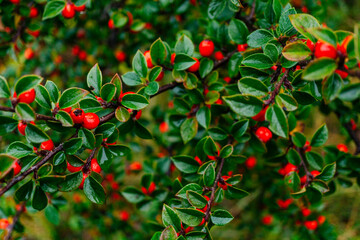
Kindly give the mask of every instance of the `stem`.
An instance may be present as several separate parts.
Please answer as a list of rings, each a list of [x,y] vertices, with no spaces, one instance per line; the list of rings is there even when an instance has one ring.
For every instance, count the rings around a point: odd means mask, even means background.
[[[312,181],[314,178],[314,177],[308,169],[306,165],[304,156],[305,152],[304,154],[304,149],[302,148],[296,147],[296,151],[299,153],[301,161],[300,166],[302,166],[304,169],[306,176],[306,180],[305,187],[309,186]]]
[[[25,210],[25,206],[26,202],[22,202],[24,203],[21,203],[20,208],[16,213],[13,219],[13,220],[12,224],[8,227],[8,232],[4,239],[5,240],[10,240],[11,238],[11,236],[16,224],[19,220],[20,216],[24,211]]]
[[[39,120],[51,120],[58,121],[55,118],[48,116],[40,114],[36,114],[36,119]],[[10,107],[2,106],[0,106],[0,111],[11,112],[15,112],[15,109]]]
[[[285,73],[284,74],[280,80],[275,86],[274,90],[272,91],[269,99],[264,102],[265,105],[269,105],[275,101],[275,97],[279,94],[281,87],[286,80],[288,76],[290,69],[286,69]],[[276,71],[273,77],[276,77]],[[280,68],[279,66],[277,70]]]
[[[94,157],[95,153],[97,149],[96,146],[92,151],[87,159],[87,160],[82,170],[84,174],[85,172],[86,174],[89,173],[91,166],[91,161]]]

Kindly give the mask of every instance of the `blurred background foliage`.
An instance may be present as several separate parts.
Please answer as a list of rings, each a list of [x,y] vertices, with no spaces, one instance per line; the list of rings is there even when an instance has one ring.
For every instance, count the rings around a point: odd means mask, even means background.
[[[19,51],[0,51],[0,74],[4,76],[11,82],[25,74],[34,73],[56,82],[61,89],[73,86],[85,87],[86,74],[93,65],[98,62],[105,79],[110,80],[115,73],[123,74],[130,69],[132,57],[138,49],[146,51],[151,43],[159,37],[172,45],[181,33],[199,33],[192,36],[194,42],[199,43],[205,33],[203,14],[205,16],[206,7],[192,7],[187,0],[181,1],[159,0],[163,4],[170,2],[182,2],[177,9],[172,8],[170,3],[167,7],[158,8],[158,1],[146,0],[130,0],[125,3],[121,1],[91,1],[86,11],[69,20],[59,20],[59,17],[41,22],[41,18],[32,19],[31,28],[41,28],[40,37],[35,38],[28,34],[24,43],[17,41]],[[26,239],[148,239],[152,234],[142,223],[147,216],[159,218],[157,209],[162,206],[145,206],[139,210],[124,201],[119,201],[120,197],[115,186],[108,186],[109,199],[106,205],[100,206],[91,204],[80,191],[64,195],[64,199],[57,199],[60,212],[49,210],[37,213],[23,214],[21,220],[26,227],[25,232]],[[293,236],[293,226],[284,227],[281,221],[292,221],[279,214],[272,226],[261,225],[261,204],[266,201],[266,196],[260,194],[260,190],[253,190],[251,196],[236,202],[224,201],[224,207],[234,214],[235,220],[225,227],[218,228],[214,227],[213,234],[214,239],[301,239]],[[335,228],[340,240],[353,239],[360,239],[359,185],[345,182],[342,186],[337,186],[337,193],[325,198],[321,211]],[[299,12],[306,10],[331,28],[352,31],[360,21],[360,0],[329,0],[325,1],[303,0],[292,0],[292,4],[298,8]],[[345,140],[340,133],[337,117],[321,115],[317,108],[314,108],[310,118],[304,121],[305,135],[309,136],[325,121],[330,130],[328,144],[337,144]],[[133,160],[144,162],[144,172],[153,172],[148,158],[157,159],[162,150],[154,148],[150,141],[135,139],[123,139],[132,149],[132,155],[125,166]],[[109,17],[117,13],[124,15],[128,10],[132,13],[136,26],[141,31],[135,31],[128,26],[120,29],[108,29]],[[244,190],[254,189],[256,182],[265,177],[258,173],[250,173],[244,179]],[[164,95],[155,100],[161,109],[146,110],[144,114],[145,118],[166,110],[168,97]],[[4,211],[15,213],[15,203],[10,197],[0,199],[0,206],[7,206]],[[141,174],[134,174],[126,179],[125,185],[139,185]],[[72,54],[73,46],[78,46],[86,53],[83,61]],[[126,168],[117,163],[115,179],[124,179]],[[119,213],[123,208],[130,212],[130,219],[125,222],[120,220]],[[34,59],[26,60],[24,54],[25,48],[32,48],[35,53]],[[4,30],[9,22],[11,27],[13,19],[5,19],[0,17],[0,32]],[[119,62],[114,55],[118,51],[126,52],[127,57],[125,62]],[[158,141],[167,141],[159,135],[157,121],[149,125],[155,130]],[[0,138],[0,145],[3,150],[13,138],[5,139]],[[6,6],[6,0],[0,1],[0,7]],[[41,13],[44,6],[37,4]],[[199,1],[203,6],[209,1]],[[226,72],[221,72],[222,77],[226,76]],[[280,186],[263,186],[275,188]],[[260,162],[260,166],[266,163]]]

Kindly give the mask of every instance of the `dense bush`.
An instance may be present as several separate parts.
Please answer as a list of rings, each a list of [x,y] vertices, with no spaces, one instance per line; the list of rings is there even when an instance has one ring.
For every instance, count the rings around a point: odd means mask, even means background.
[[[339,4],[343,2],[268,0],[241,1],[237,0],[144,0],[130,1],[0,0],[0,99],[0,128],[2,152],[0,156],[0,235],[7,239],[27,236],[31,239],[65,238],[134,239],[239,239],[240,235],[249,239],[337,239],[336,227],[327,220],[323,202],[326,197],[360,180],[360,132],[357,126],[360,105],[359,36],[351,32],[331,29],[319,20],[326,18],[328,4]],[[321,115],[339,119],[315,128],[307,120],[315,116],[322,122]],[[56,231],[47,234],[45,226],[39,232],[28,230],[45,220],[56,226]],[[216,226],[234,229],[233,233],[211,235]],[[332,141],[335,145],[325,143],[334,131],[343,136]]]

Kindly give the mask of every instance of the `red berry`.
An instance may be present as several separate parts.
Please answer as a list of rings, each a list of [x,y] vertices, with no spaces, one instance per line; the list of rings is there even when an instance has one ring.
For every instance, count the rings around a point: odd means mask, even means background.
[[[318,58],[326,57],[334,59],[338,58],[337,57],[337,51],[335,47],[325,42],[319,41],[318,41],[315,46],[315,57]]]
[[[134,163],[130,164],[129,169],[132,171],[141,171],[142,169],[142,164],[139,162],[132,162]]]
[[[33,31],[29,29],[27,31],[28,35],[29,34],[36,38],[39,37],[40,33],[40,30],[35,30]]]
[[[151,68],[155,66],[153,65],[150,53],[150,51],[148,50],[144,52],[144,54],[147,64],[148,68]]]
[[[191,232],[194,228],[195,227],[189,227],[191,226],[188,227],[185,229],[184,230],[185,233],[187,233]]]
[[[85,10],[86,9],[86,5],[84,4],[85,5],[78,6],[74,5],[74,7],[75,11],[80,12]]]
[[[74,173],[72,172],[77,172],[81,170],[82,168],[82,166],[78,167],[76,167],[72,166],[68,161],[67,164],[67,169],[68,171]]]
[[[196,157],[194,159],[200,164],[198,165],[202,165],[202,162],[198,156],[194,156]]]
[[[215,48],[214,43],[210,40],[203,40],[199,45],[199,51],[202,56],[207,57],[211,56],[213,53]]]
[[[320,226],[321,225],[326,221],[326,220],[325,216],[320,215],[317,220],[318,220]]]
[[[239,52],[243,52],[244,51],[248,48],[248,44],[239,44],[238,46],[237,44],[237,49]]]
[[[112,182],[111,184],[111,188],[115,191],[117,191],[119,188],[120,187],[118,183],[116,182]]]
[[[249,169],[251,169],[255,167],[257,162],[256,158],[253,156],[251,156],[247,158],[245,162],[246,167]]]
[[[275,65],[270,68],[275,71],[276,71],[278,67]]]
[[[74,17],[75,15],[75,11],[74,4],[72,3],[66,3],[66,4],[62,12],[62,14],[64,18],[68,18],[69,19]]]
[[[116,59],[120,62],[122,62],[126,60],[126,56],[125,52],[121,51],[116,51],[115,55]]]
[[[46,141],[42,143],[41,142],[40,148],[43,150],[52,151],[54,148],[54,144],[52,140],[50,139]]]
[[[152,24],[148,22],[146,22],[145,25],[145,27],[143,28],[148,29],[152,29]]]
[[[357,128],[356,122],[352,119],[350,120],[351,128],[354,132]]]
[[[318,226],[318,225],[317,221],[313,220],[315,221],[305,221],[305,224],[304,222],[305,227],[309,230],[316,230]]]
[[[22,168],[19,163],[20,162],[16,161],[14,162],[12,167],[14,172],[14,176],[18,175],[20,172]]]
[[[19,121],[18,126],[18,130],[21,134],[25,136],[25,130],[27,126],[27,123],[23,121]],[[32,120],[30,123],[35,125],[35,124]]]
[[[113,19],[109,19],[108,24],[109,29],[114,29],[114,23]]]
[[[269,141],[272,137],[272,132],[266,127],[260,126],[262,127],[260,127],[256,130],[255,134],[259,139],[265,143]]]
[[[301,211],[303,216],[306,217],[310,215],[311,214],[311,210],[307,208],[303,208]]]
[[[85,61],[87,57],[87,52],[83,50],[80,50],[79,54],[78,55],[78,56],[81,61]]]
[[[320,173],[320,172],[316,170],[312,170],[314,171],[311,171],[311,175],[312,174],[314,178],[318,176]]]
[[[228,83],[232,82],[231,81],[231,78],[229,77],[224,77],[224,81]]]
[[[218,52],[215,52],[214,56],[216,60],[220,61],[220,60],[224,59],[224,56],[222,52],[220,51],[216,51]]]
[[[0,219],[0,229],[4,230],[7,229],[10,224],[8,220],[4,218],[2,219]]]
[[[75,56],[77,56],[78,55],[80,51],[80,47],[78,45],[74,45],[76,46],[73,46],[72,50],[72,54]]]
[[[163,79],[164,75],[164,71],[161,71],[159,75],[158,76],[155,81],[159,82]]]
[[[77,38],[84,38],[86,35],[86,31],[83,29],[79,29],[77,32]]]
[[[225,183],[224,184],[219,182],[218,183],[218,187],[222,188],[223,190],[227,190],[228,186],[230,186],[232,185],[226,182],[230,177],[231,176],[222,176],[222,180],[223,179]]]
[[[344,78],[348,77],[348,72],[341,70],[337,69],[336,71],[335,69],[335,73],[339,74],[342,79],[346,79]],[[344,65],[344,68],[348,70],[350,68],[346,65]]]
[[[292,199],[285,199],[287,200],[278,199],[277,202],[278,206],[282,209],[287,209],[289,206],[293,201]]]
[[[84,118],[85,114],[83,110],[79,108],[77,108],[73,109],[70,113],[70,115],[72,119],[75,124],[79,124],[83,123]]]
[[[315,44],[309,39],[307,39],[305,43],[306,43],[307,47],[313,52],[315,48]]]
[[[205,224],[205,218],[203,218],[201,222],[198,226],[201,226]]]
[[[265,114],[268,107],[269,106],[265,106],[258,114],[252,117],[253,120],[258,121],[265,121]]]
[[[128,11],[127,13],[128,19],[128,25],[131,26],[133,22],[133,17],[132,13]]]
[[[91,170],[95,172],[99,173],[101,172],[101,168],[99,164],[98,163],[97,158],[96,160],[95,158],[91,160]]]
[[[85,113],[83,123],[83,127],[87,129],[93,129],[97,127],[99,125],[100,121],[99,117],[94,113]]]
[[[148,194],[151,195],[154,191],[156,188],[156,186],[154,182],[151,182],[151,183],[148,189]]]
[[[304,146],[305,153],[306,152],[310,152],[312,148],[310,145],[310,142],[308,141],[307,140]]]
[[[37,8],[36,7],[32,7],[30,8],[29,17],[31,18],[35,18],[38,16],[38,12],[39,13]]]
[[[298,170],[297,166],[294,165],[290,163],[288,163],[284,166],[283,170],[284,168],[284,175],[286,175],[292,172],[297,172]]]
[[[161,133],[163,133],[167,132],[169,129],[169,127],[167,123],[166,122],[162,122],[161,124],[160,122],[159,129]]]
[[[305,175],[300,178],[301,185],[304,185],[305,184],[307,180],[307,176]]]
[[[197,58],[193,58],[196,62],[190,67],[187,69],[189,72],[197,72],[199,70],[200,64],[199,60]]]
[[[190,4],[192,4],[194,6],[198,5],[197,4],[197,0],[190,0]]]
[[[338,144],[337,147],[338,150],[342,152],[347,153],[348,151],[348,147],[344,144]]]
[[[28,60],[32,59],[35,55],[34,51],[30,48],[26,48],[28,49],[25,49],[24,54],[25,59]]]
[[[83,172],[83,177],[82,181],[79,186],[79,189],[83,189],[84,182],[85,180],[88,176],[88,174],[84,173]]]
[[[217,100],[213,103],[220,105],[224,104],[222,103],[224,102],[220,99]]]
[[[297,65],[295,71],[301,70],[302,69],[300,65]]]
[[[36,94],[35,90],[34,89],[30,89],[30,90],[24,92],[19,95],[18,98],[19,102],[23,103],[27,103],[30,104],[35,100]]]
[[[177,53],[172,53],[171,56],[171,64],[174,65],[176,54]],[[359,64],[360,66],[360,63]]]
[[[304,13],[308,13],[309,11],[307,7],[305,6],[304,5],[301,9],[302,12]]]
[[[262,218],[262,223],[265,225],[271,225],[273,221],[273,216],[271,215],[267,215]]]
[[[130,215],[127,211],[123,210],[121,212],[120,210],[119,216],[121,221],[128,221],[130,217]]]

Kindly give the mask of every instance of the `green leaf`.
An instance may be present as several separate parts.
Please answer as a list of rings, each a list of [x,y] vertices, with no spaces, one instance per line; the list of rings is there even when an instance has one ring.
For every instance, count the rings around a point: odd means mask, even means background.
[[[163,205],[162,214],[162,221],[165,227],[166,227],[170,225],[174,227],[175,228],[177,232],[181,230],[181,223],[180,219],[176,213],[172,208],[165,204]]]
[[[342,100],[345,101],[353,101],[359,98],[360,96],[360,83],[355,83],[353,84],[349,84],[344,86],[341,90],[338,97]]]
[[[245,197],[249,195],[249,193],[241,189],[236,188],[232,186],[228,186],[228,188],[226,192],[225,192],[228,199],[240,199]]]
[[[122,75],[122,79],[125,84],[129,86],[135,86],[142,85],[143,83],[139,75],[134,72],[127,72],[126,74]]]
[[[195,183],[190,183],[188,184],[181,189],[176,193],[176,196],[183,199],[187,199],[187,191],[191,191],[190,190],[200,194],[202,193],[202,187],[199,185]]]
[[[58,88],[54,82],[47,80],[49,81],[46,81],[45,87],[47,90],[49,94],[50,98],[52,102],[58,102],[59,96],[60,96],[60,92]]]
[[[177,41],[174,50],[176,54],[185,54],[191,56],[193,55],[194,51],[195,48],[193,43],[191,39],[187,36],[185,35],[182,35]]]
[[[150,51],[151,58],[153,63],[160,64],[164,63],[166,61],[167,55],[167,51],[165,45],[159,37],[151,46]]]
[[[4,134],[12,132],[17,126],[18,125],[18,121],[10,117],[2,116],[0,116],[0,135],[4,135]]]
[[[306,143],[306,138],[303,133],[298,132],[294,132],[293,134],[292,132],[292,140],[295,146],[300,147],[304,147],[304,146]],[[299,164],[295,164],[293,165],[297,165]]]
[[[287,118],[284,112],[278,105],[275,104],[273,105],[267,109],[265,116],[266,120],[270,122],[269,129],[274,133],[282,137],[287,138],[289,133],[289,128]]]
[[[276,103],[281,107],[286,109],[283,110],[288,111],[294,111],[298,108],[298,104],[294,97],[285,93],[281,93],[277,96],[276,97]]]
[[[143,96],[139,94],[126,94],[122,99],[121,104],[126,107],[130,109],[136,110],[140,110],[146,107],[149,103],[149,102],[146,97]]]
[[[315,152],[311,151],[310,152],[306,152],[306,157],[307,161],[311,167],[317,170],[321,170],[323,165],[323,160],[321,155]]]
[[[36,186],[34,194],[33,193],[32,206],[33,208],[39,211],[43,210],[47,205],[48,204],[48,200],[46,195],[44,191],[39,187],[41,186]]]
[[[214,164],[209,164],[206,168],[203,175],[204,185],[209,187],[212,186],[215,180],[215,169],[213,165]]]
[[[125,199],[131,203],[138,203],[142,201],[145,197],[143,193],[139,190],[133,187],[127,187],[121,192]]]
[[[105,147],[101,147],[98,152],[98,156],[97,159],[99,164],[101,168],[102,169],[106,171],[108,170],[112,162],[113,158],[113,156],[111,152],[108,148]]]
[[[255,53],[257,54],[253,54],[245,58],[242,62],[243,65],[256,68],[257,69],[267,69],[271,68],[274,64],[272,60],[267,56],[265,54],[259,53]]]
[[[64,149],[66,153],[66,154],[71,155],[75,154],[81,147],[82,145],[82,138],[78,137],[80,138],[73,138],[69,140],[64,143]]]
[[[25,144],[19,141],[15,141],[17,142],[12,142],[7,149],[6,153],[16,158],[21,158],[33,153],[33,148],[28,145]]]
[[[337,97],[342,86],[342,81],[341,77],[337,74],[333,74],[328,78],[324,84],[322,84],[322,94],[326,102],[332,101]],[[356,95],[356,91],[345,95],[349,96],[351,100],[355,92],[355,97]],[[360,91],[359,89],[357,95],[360,96]],[[344,89],[351,85],[350,83],[350,85],[346,85],[346,86]],[[359,84],[359,88],[360,90],[360,86]]]
[[[0,75],[0,98],[9,98],[10,96],[10,91],[9,86],[7,81],[4,77]]]
[[[94,149],[95,147],[95,137],[93,133],[89,130],[84,128],[81,128],[79,131],[78,135],[82,140],[82,144],[85,148],[90,149]]]
[[[211,120],[211,112],[209,108],[205,106],[201,108],[196,112],[196,118],[199,124],[206,129],[209,127]]]
[[[296,171],[292,171],[294,172],[291,172],[285,176],[284,181],[288,187],[293,191],[291,192],[296,192],[300,190],[300,179],[297,172]]]
[[[319,40],[326,42],[334,46],[335,48],[337,45],[337,37],[335,33],[330,29],[329,28],[319,27],[320,28],[315,28],[307,29],[311,34]]]
[[[245,44],[247,40],[247,36],[249,35],[249,31],[246,25],[243,21],[236,19],[232,19],[230,22],[228,30],[230,39],[236,43],[237,44]]]
[[[292,35],[296,34],[296,32],[290,21],[289,16],[295,14],[296,14],[296,10],[294,8],[290,8],[282,13],[279,20],[279,27],[280,31],[288,36],[292,36]]]
[[[73,87],[68,89],[63,92],[59,100],[59,107],[61,108],[65,108],[70,107],[76,104],[84,97],[88,94],[88,91],[85,90],[80,88]]]
[[[315,43],[317,41],[316,40],[308,30],[309,29],[320,27],[320,25],[316,18],[308,14],[295,14],[289,16],[291,23],[297,31],[310,40]]]
[[[263,106],[263,102],[259,99],[253,96],[249,95],[244,95],[236,94],[238,95],[226,96],[228,97],[223,97],[224,101],[229,105],[232,110],[233,111],[238,114],[245,117],[251,117],[256,115],[261,111]]]
[[[35,87],[36,95],[36,99],[35,99],[38,104],[42,107],[46,109],[51,109],[52,107],[51,102],[50,95],[48,91],[45,87],[41,85],[37,85],[36,89]]]
[[[178,71],[183,70],[185,70],[192,66],[192,65],[196,63],[196,61],[191,57],[187,55],[183,54],[177,54],[175,58],[174,65],[174,69]]]
[[[162,71],[162,67],[158,66],[156,66],[152,68],[149,74],[149,78],[148,76],[150,82],[152,82],[156,81],[156,80],[159,76]]]
[[[199,167],[199,163],[193,158],[189,156],[183,155],[179,156],[175,156],[170,159],[174,162],[174,164],[181,172],[188,173],[196,173]]]
[[[247,38],[247,44],[251,47],[255,48],[264,46],[265,44],[274,39],[274,35],[269,31],[264,29],[260,29],[251,33]]]
[[[107,102],[110,102],[115,96],[116,92],[116,88],[114,84],[112,83],[108,83],[104,85],[103,86],[100,91],[100,95],[103,100]]]
[[[160,238],[158,239],[161,240],[176,240],[177,238],[177,233],[173,226],[172,225],[168,225],[170,226],[167,226],[161,234]]]
[[[149,85],[145,87],[145,93],[150,96],[156,94],[159,90],[159,83],[155,81],[151,82],[148,84]]]
[[[223,12],[227,4],[227,1],[225,0],[212,0],[209,5],[208,10],[208,15],[210,19],[214,19],[215,17]]]
[[[81,183],[83,178],[83,174],[82,171],[77,172],[73,173],[65,176],[65,180],[60,185],[60,190],[65,192],[74,190],[78,188]]]
[[[143,54],[140,50],[138,50],[133,59],[132,63],[133,69],[140,77],[145,78],[146,78],[147,74],[147,65],[146,60]]]
[[[280,54],[278,47],[276,46],[272,43],[267,43],[265,46],[264,50],[264,54],[268,56],[273,62],[277,62],[278,59]]]
[[[194,118],[188,118],[181,124],[180,131],[182,139],[185,144],[195,137],[197,133],[198,129],[198,123],[196,119]]]
[[[186,195],[188,200],[191,205],[199,209],[203,209],[208,203],[208,202],[205,197],[198,193],[190,190],[186,192]],[[209,165],[211,165],[210,163]]]
[[[238,82],[238,87],[241,93],[246,94],[257,96],[262,96],[268,93],[268,89],[266,85],[261,81],[255,78],[251,77],[242,77]]]
[[[54,157],[53,160],[54,166],[57,166],[63,163],[66,159],[65,153],[62,151],[58,152]]]
[[[319,80],[329,76],[334,73],[334,72],[337,68],[337,64],[335,60],[330,58],[320,58],[312,61],[304,70],[302,74],[303,79],[308,80]]]
[[[316,131],[311,140],[311,146],[317,147],[321,146],[325,144],[328,138],[328,130],[326,124],[324,124]]]
[[[104,204],[106,195],[105,196],[105,191],[100,183],[94,178],[91,175],[85,179],[83,189],[85,194],[89,200],[97,204]]]
[[[204,213],[198,210],[187,208],[175,208],[176,211],[182,222],[188,225],[193,227],[198,226],[201,222],[204,216]]]
[[[102,84],[102,74],[98,65],[99,64],[95,64],[91,69],[88,74],[87,77],[87,84],[91,91],[93,91],[98,97],[100,94],[100,92]]]
[[[231,128],[231,133],[233,136],[237,141],[241,141],[241,137],[244,135],[248,128],[249,124],[249,120],[247,119],[243,119],[233,124]]]
[[[45,133],[38,127],[32,124],[27,124],[27,126],[25,130],[25,133],[27,140],[33,143],[41,143],[50,139],[48,135]]]
[[[56,114],[55,118],[60,121],[63,127],[71,127],[75,124],[74,123],[69,113],[61,110]]]
[[[122,91],[122,82],[119,75],[117,74],[115,74],[112,79],[111,82],[111,83],[115,85],[116,88],[115,99],[118,99]]]
[[[151,139],[153,138],[151,132],[143,126],[140,122],[136,121],[135,124],[135,129],[134,127],[135,134],[139,137],[143,139]]]
[[[115,112],[115,116],[117,120],[121,122],[125,122],[129,120],[130,117],[130,113],[129,112],[126,108],[122,107],[118,107]]]
[[[21,120],[28,121],[35,121],[35,113],[33,109],[31,108],[29,104],[25,103],[18,103],[15,108],[15,111],[18,116]]]
[[[43,78],[39,76],[35,75],[25,75],[18,79],[18,80],[15,85],[15,91],[17,94],[17,96],[26,91],[34,88],[41,82]]]
[[[212,60],[208,58],[204,58],[200,61],[200,65],[199,72],[201,77],[204,78],[212,71],[214,64],[213,60]]]
[[[290,163],[297,166],[300,165],[301,161],[300,155],[299,154],[296,150],[292,149],[290,149],[287,154],[286,157],[289,163]]]
[[[316,179],[324,181],[328,181],[332,179],[334,177],[336,170],[336,162],[329,164],[325,166],[321,172],[316,178]]]
[[[48,205],[45,210],[45,215],[49,222],[51,222],[53,224],[58,225],[60,222],[60,218],[58,210],[52,205]]]
[[[227,224],[233,220],[233,216],[227,211],[222,209],[217,209],[212,213],[210,217],[212,222],[215,225],[219,226],[223,226]]]
[[[64,0],[53,0],[51,1],[50,1],[46,4],[42,19],[42,20],[46,20],[47,19],[52,18],[60,14],[64,8],[65,7],[66,1]]]
[[[282,54],[287,60],[292,61],[296,61],[296,62],[304,60],[310,56],[311,56],[312,53],[310,49],[304,43],[300,42],[295,42],[293,43],[287,44],[283,49]]]
[[[32,192],[34,188],[34,184],[33,180],[29,180],[28,182],[24,184],[16,190],[15,195],[16,200],[20,202],[23,201],[28,200],[31,196]]]

